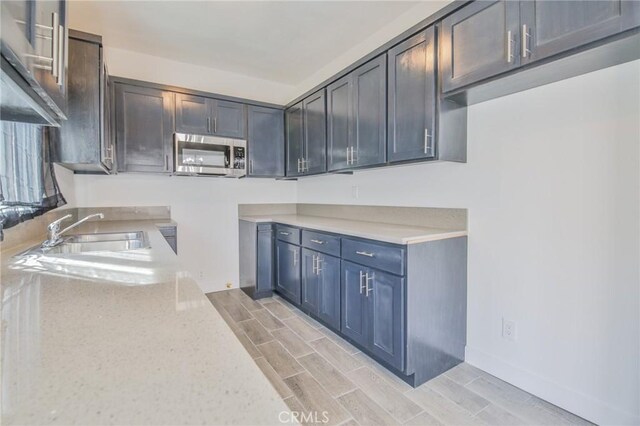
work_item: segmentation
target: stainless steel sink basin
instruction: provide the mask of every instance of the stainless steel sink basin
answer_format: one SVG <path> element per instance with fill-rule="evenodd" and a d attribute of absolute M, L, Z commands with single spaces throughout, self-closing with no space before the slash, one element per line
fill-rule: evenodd
<path fill-rule="evenodd" d="M 40 246 L 34 247 L 17 256 L 38 255 L 73 254 L 91 252 L 118 251 L 123 251 L 150 248 L 148 237 L 145 231 L 136 231 L 132 232 L 84 234 L 71 235 L 65 238 L 63 243 L 53 247 L 45 248 Z"/>
<path fill-rule="evenodd" d="M 82 243 L 105 242 L 113 241 L 134 240 L 143 240 L 147 238 L 143 231 L 138 231 L 136 232 L 112 233 L 79 234 L 73 235 L 65 239 L 65 243 Z"/>

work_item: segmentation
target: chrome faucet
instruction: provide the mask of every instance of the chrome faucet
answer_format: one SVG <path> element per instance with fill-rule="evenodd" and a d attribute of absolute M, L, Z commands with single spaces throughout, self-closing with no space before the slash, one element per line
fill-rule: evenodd
<path fill-rule="evenodd" d="M 60 230 L 60 224 L 64 221 L 72 217 L 71 213 L 56 220 L 49 224 L 47 228 L 48 232 L 48 238 L 42 243 L 42 247 L 47 248 L 53 247 L 58 245 L 64 241 L 61 237 L 64 233 L 86 221 L 90 219 L 95 217 L 104 218 L 104 213 L 97 213 L 85 217 L 69 226 L 61 231 Z"/>

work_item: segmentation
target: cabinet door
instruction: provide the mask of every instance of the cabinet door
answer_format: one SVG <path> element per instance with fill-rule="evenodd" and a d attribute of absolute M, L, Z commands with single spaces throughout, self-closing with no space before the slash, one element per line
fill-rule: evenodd
<path fill-rule="evenodd" d="M 178 93 L 176 95 L 176 132 L 205 135 L 212 133 L 211 114 L 212 100 L 204 97 L 190 95 Z"/>
<path fill-rule="evenodd" d="M 262 177 L 280 177 L 284 176 L 284 121 L 283 111 L 279 109 L 268 108 L 253 106 L 248 106 L 248 154 L 249 162 L 248 166 L 249 176 Z"/>
<path fill-rule="evenodd" d="M 301 305 L 307 310 L 315 315 L 318 315 L 319 289 L 320 275 L 316 270 L 317 260 L 319 256 L 319 253 L 308 249 L 302 249 L 302 265 L 301 288 Z"/>
<path fill-rule="evenodd" d="M 351 146 L 352 116 L 353 111 L 352 104 L 353 93 L 352 88 L 352 76 L 350 74 L 337 81 L 327 87 L 327 143 L 328 169 L 332 171 L 344 169 L 350 167 L 350 154 L 347 153 Z"/>
<path fill-rule="evenodd" d="M 533 0 L 521 2 L 521 54 L 523 63 L 533 62 L 598 40 L 624 31 L 640 25 L 640 4 L 636 1 L 613 0 L 601 1 L 548 1 Z"/>
<path fill-rule="evenodd" d="M 245 138 L 245 124 L 246 120 L 245 111 L 245 105 L 240 103 L 228 101 L 217 100 L 213 100 L 214 112 L 213 133 L 218 136 L 236 138 Z"/>
<path fill-rule="evenodd" d="M 441 44 L 441 65 L 443 92 L 447 92 L 497 75 L 520 66 L 518 37 L 519 31 L 519 1 L 481 1 L 472 3 L 449 16 L 442 21 Z"/>
<path fill-rule="evenodd" d="M 385 163 L 386 158 L 386 139 L 387 135 L 386 116 L 387 93 L 386 86 L 386 55 L 383 55 L 356 69 L 352 74 L 354 92 L 352 131 L 352 144 L 354 153 L 351 159 L 352 166 L 368 166 Z"/>
<path fill-rule="evenodd" d="M 304 126 L 304 173 L 311 174 L 321 173 L 326 171 L 326 110 L 325 95 L 324 88 L 318 92 L 310 96 L 303 100 Z"/>
<path fill-rule="evenodd" d="M 273 252 L 274 241 L 273 228 L 271 225 L 267 226 L 263 226 L 259 225 L 257 233 L 257 263 L 256 292 L 259 293 L 267 293 L 267 294 L 273 290 L 274 265 Z"/>
<path fill-rule="evenodd" d="M 368 344 L 367 315 L 367 301 L 364 292 L 364 278 L 367 268 L 352 263 L 347 261 L 342 261 L 341 304 L 341 330 L 344 335 L 365 346 Z"/>
<path fill-rule="evenodd" d="M 31 40 L 35 54 L 33 72 L 35 78 L 59 108 L 66 114 L 66 92 L 67 84 L 66 80 L 68 45 L 68 31 L 66 19 L 66 2 L 62 0 L 31 1 L 32 18 L 35 22 L 31 29 Z"/>
<path fill-rule="evenodd" d="M 365 291 L 367 295 L 368 309 L 368 319 L 370 338 L 368 348 L 376 355 L 402 371 L 404 360 L 404 311 L 403 307 L 404 291 L 404 279 L 390 274 L 375 270 L 368 270 L 368 276 L 364 279 L 367 281 Z"/>
<path fill-rule="evenodd" d="M 303 121 L 303 113 L 302 102 L 301 102 L 285 110 L 286 145 L 286 176 L 297 176 L 301 174 L 301 162 L 303 155 L 304 138 Z"/>
<path fill-rule="evenodd" d="M 388 161 L 393 162 L 435 157 L 435 127 L 436 99 L 435 80 L 434 29 L 431 27 L 389 50 L 388 55 L 389 88 L 388 105 Z"/>
<path fill-rule="evenodd" d="M 339 258 L 319 253 L 317 253 L 316 270 L 319 277 L 318 286 L 318 316 L 335 330 L 340 330 L 340 313 L 341 309 L 340 304 L 340 283 L 341 267 Z"/>
<path fill-rule="evenodd" d="M 280 292 L 292 302 L 299 306 L 300 303 L 300 277 L 301 273 L 300 262 L 300 247 L 281 241 L 277 241 L 276 246 L 276 289 Z"/>
<path fill-rule="evenodd" d="M 116 138 L 118 161 L 118 172 L 156 172 L 163 173 L 171 171 L 173 162 L 172 143 L 174 127 L 174 93 L 151 88 L 122 84 L 116 84 L 115 90 L 116 128 Z"/>

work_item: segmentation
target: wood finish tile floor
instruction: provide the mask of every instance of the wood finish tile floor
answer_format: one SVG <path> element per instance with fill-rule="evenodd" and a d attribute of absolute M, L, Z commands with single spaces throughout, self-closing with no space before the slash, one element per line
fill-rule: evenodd
<path fill-rule="evenodd" d="M 521 390 L 466 363 L 461 364 L 415 389 L 385 369 L 349 343 L 278 296 L 254 301 L 238 289 L 206 294 L 209 299 L 292 412 L 302 413 L 321 424 L 336 425 L 472 425 L 480 424 L 499 425 L 591 425 L 587 421 Z"/>

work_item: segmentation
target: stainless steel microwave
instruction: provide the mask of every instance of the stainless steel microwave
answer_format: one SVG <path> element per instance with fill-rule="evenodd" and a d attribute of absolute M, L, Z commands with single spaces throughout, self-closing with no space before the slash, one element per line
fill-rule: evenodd
<path fill-rule="evenodd" d="M 211 136 L 174 133 L 174 174 L 179 175 L 201 175 L 235 177 L 242 177 L 246 175 L 246 141 Z"/>

